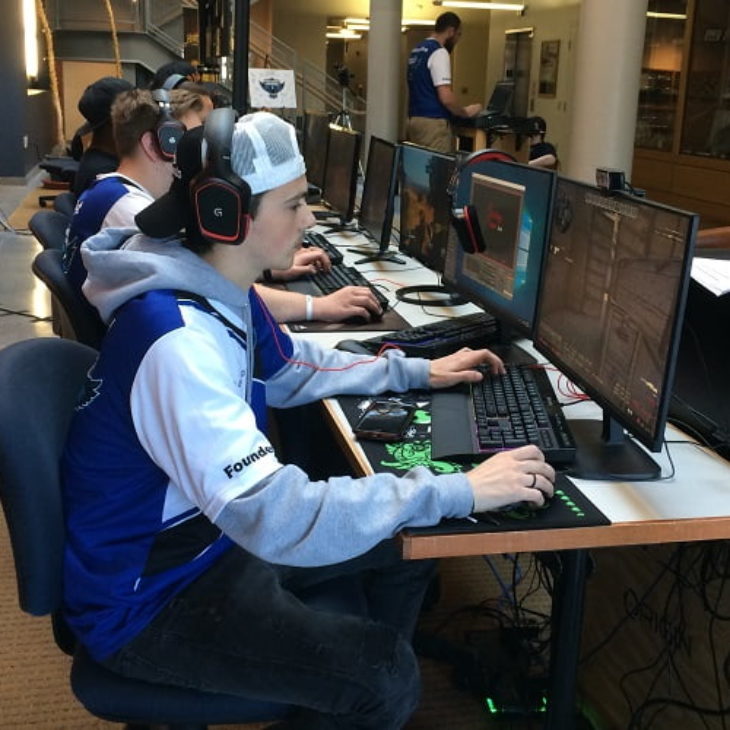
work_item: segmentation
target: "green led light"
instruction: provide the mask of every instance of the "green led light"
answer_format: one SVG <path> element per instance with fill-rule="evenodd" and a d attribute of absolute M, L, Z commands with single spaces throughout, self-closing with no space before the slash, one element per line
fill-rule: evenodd
<path fill-rule="evenodd" d="M 492 714 L 497 714 L 498 710 L 494 702 L 490 697 L 486 697 L 485 699 L 485 703 L 489 712 Z"/>

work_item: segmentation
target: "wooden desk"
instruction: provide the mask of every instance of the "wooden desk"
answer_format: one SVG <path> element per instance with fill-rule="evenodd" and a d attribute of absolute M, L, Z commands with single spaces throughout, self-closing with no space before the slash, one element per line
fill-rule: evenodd
<path fill-rule="evenodd" d="M 676 471 L 669 480 L 650 482 L 609 482 L 574 480 L 578 487 L 612 522 L 610 526 L 492 533 L 429 535 L 403 534 L 403 556 L 413 559 L 523 552 L 557 551 L 563 571 L 555 577 L 549 699 L 545 728 L 549 730 L 572 730 L 575 723 L 575 692 L 580 645 L 580 627 L 582 623 L 589 548 L 724 539 L 730 537 L 730 464 L 713 453 L 692 443 L 677 429 L 669 426 L 666 437 L 671 441 L 683 440 L 670 446 Z M 349 424 L 336 400 L 327 400 L 325 407 L 339 441 L 358 473 L 365 475 L 374 472 L 363 450 L 352 434 Z M 388 262 L 373 264 L 369 278 L 380 278 L 386 266 L 389 278 L 408 279 L 408 283 L 431 283 L 433 274 L 415 262 L 410 263 L 399 276 Z M 599 418 L 600 410 L 591 401 L 573 406 L 566 412 L 569 418 Z M 418 306 L 405 305 L 401 312 L 412 324 L 420 324 L 429 318 Z M 661 464 L 664 475 L 670 473 L 672 465 L 664 452 L 653 457 Z M 362 338 L 370 333 L 359 333 Z"/>

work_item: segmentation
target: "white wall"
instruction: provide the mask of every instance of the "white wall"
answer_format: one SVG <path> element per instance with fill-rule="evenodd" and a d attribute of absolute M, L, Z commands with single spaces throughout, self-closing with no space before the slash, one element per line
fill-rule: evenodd
<path fill-rule="evenodd" d="M 496 82 L 502 79 L 505 31 L 509 29 L 534 28 L 530 76 L 528 114 L 545 117 L 548 128 L 547 140 L 557 147 L 562 168 L 566 167 L 572 118 L 571 100 L 573 88 L 573 58 L 580 11 L 580 0 L 531 0 L 522 15 L 509 12 L 492 11 L 489 32 L 489 42 L 486 85 L 485 93 L 489 93 Z M 552 98 L 538 96 L 540 49 L 542 41 L 560 40 L 560 50 L 556 96 Z"/>

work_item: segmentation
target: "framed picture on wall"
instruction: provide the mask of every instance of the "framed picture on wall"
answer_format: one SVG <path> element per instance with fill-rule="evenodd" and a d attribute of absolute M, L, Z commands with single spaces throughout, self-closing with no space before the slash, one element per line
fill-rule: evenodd
<path fill-rule="evenodd" d="M 539 78 L 538 95 L 545 97 L 555 97 L 557 88 L 558 68 L 560 45 L 560 40 L 553 40 L 541 42 L 540 57 Z"/>

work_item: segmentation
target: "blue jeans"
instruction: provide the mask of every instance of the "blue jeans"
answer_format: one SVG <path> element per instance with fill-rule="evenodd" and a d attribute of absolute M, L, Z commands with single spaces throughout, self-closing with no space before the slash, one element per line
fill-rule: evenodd
<path fill-rule="evenodd" d="M 433 561 L 402 561 L 394 541 L 385 541 L 364 555 L 341 564 L 315 568 L 296 568 L 269 564 L 235 546 L 199 579 L 173 599 L 136 638 L 103 663 L 114 672 L 143 680 L 290 704 L 300 708 L 281 728 L 390 730 L 402 727 L 417 706 L 421 690 L 417 661 L 409 642 L 417 619 L 423 597 L 435 567 Z M 367 616 L 348 614 L 309 606 L 297 597 L 311 592 L 328 581 L 345 576 L 361 576 Z"/>

